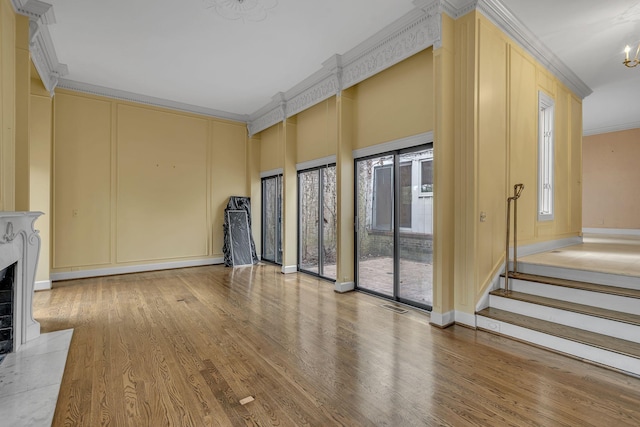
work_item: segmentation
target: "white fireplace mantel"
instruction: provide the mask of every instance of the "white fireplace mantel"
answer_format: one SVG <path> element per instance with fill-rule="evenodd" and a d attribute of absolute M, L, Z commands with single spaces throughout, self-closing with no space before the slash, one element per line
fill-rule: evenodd
<path fill-rule="evenodd" d="M 9 212 L 1 211 L 0 216 L 0 270 L 16 263 L 14 291 L 14 351 L 18 351 L 21 345 L 40 336 L 40 324 L 33 319 L 33 302 L 34 284 L 41 242 L 39 233 L 34 227 L 34 222 L 43 212 Z"/>

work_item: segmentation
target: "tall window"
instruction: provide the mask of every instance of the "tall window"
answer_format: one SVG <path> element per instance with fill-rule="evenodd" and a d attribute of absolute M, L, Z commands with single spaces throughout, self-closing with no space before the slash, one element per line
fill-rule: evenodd
<path fill-rule="evenodd" d="M 428 159 L 430 160 L 425 160 L 421 162 L 421 192 L 429 194 L 429 193 L 433 194 L 433 170 L 432 172 L 433 159 Z"/>
<path fill-rule="evenodd" d="M 553 220 L 554 175 L 554 100 L 543 92 L 539 92 L 539 127 L 538 142 L 539 146 L 538 195 L 538 221 Z"/>

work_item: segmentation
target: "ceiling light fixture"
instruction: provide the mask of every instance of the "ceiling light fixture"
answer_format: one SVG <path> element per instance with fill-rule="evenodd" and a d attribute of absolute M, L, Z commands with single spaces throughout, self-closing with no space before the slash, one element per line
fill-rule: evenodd
<path fill-rule="evenodd" d="M 276 7 L 279 1 L 275 0 L 203 0 L 204 4 L 207 9 L 213 9 L 217 14 L 226 19 L 232 20 L 249 21 L 258 22 L 266 19 L 268 12 Z"/>
<path fill-rule="evenodd" d="M 623 62 L 623 63 L 626 67 L 633 68 L 640 64 L 639 56 L 640 52 L 640 44 L 639 44 L 634 58 L 630 60 L 629 54 L 631 50 L 631 46 L 627 45 L 624 50 L 626 56 L 624 61 Z"/>

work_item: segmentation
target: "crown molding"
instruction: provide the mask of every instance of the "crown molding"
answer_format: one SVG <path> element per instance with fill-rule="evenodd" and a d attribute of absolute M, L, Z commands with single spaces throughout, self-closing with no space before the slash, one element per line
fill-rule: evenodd
<path fill-rule="evenodd" d="M 342 77 L 343 85 L 342 89 L 347 89 L 423 50 L 440 42 L 441 34 L 441 16 L 436 7 L 426 9 L 416 9 L 380 32 L 359 46 L 346 53 L 343 57 L 344 64 Z"/>
<path fill-rule="evenodd" d="M 582 99 L 592 93 L 591 89 L 535 36 L 521 21 L 498 0 L 414 0 L 415 9 L 383 29 L 375 35 L 343 55 L 335 55 L 323 63 L 323 68 L 285 93 L 284 98 L 277 102 L 273 101 L 249 116 L 249 134 L 253 135 L 334 95 L 382 71 L 431 46 L 438 48 L 441 44 L 441 16 L 445 13 L 455 20 L 473 11 L 478 10 L 515 41 L 569 88 Z M 279 110 L 284 104 L 284 111 Z"/>
<path fill-rule="evenodd" d="M 421 0 L 413 3 L 422 5 L 391 24 L 364 42 L 342 55 L 336 54 L 323 63 L 321 69 L 271 102 L 251 115 L 248 128 L 251 136 L 332 96 L 366 79 L 439 42 L 441 33 L 440 0 L 423 5 Z"/>
<path fill-rule="evenodd" d="M 68 73 L 67 65 L 59 63 L 51 37 L 48 29 L 48 25 L 55 23 L 55 17 L 52 5 L 38 0 L 12 0 L 12 4 L 16 13 L 29 17 L 29 43 L 31 55 L 34 65 L 45 87 L 53 97 L 54 90 L 60 78 Z"/>
<path fill-rule="evenodd" d="M 640 129 L 640 121 L 635 122 L 627 123 L 603 127 L 587 129 L 584 129 L 583 136 L 590 136 L 595 135 L 615 132 L 636 129 Z"/>
<path fill-rule="evenodd" d="M 165 108 L 217 118 L 246 123 L 249 116 L 183 103 L 125 91 L 66 79 L 60 79 L 57 86 L 58 88 L 116 99 Z"/>
<path fill-rule="evenodd" d="M 545 67 L 571 90 L 582 99 L 591 94 L 592 90 L 530 31 L 515 15 L 498 0 L 476 0 L 476 8 L 504 32 L 508 35 Z"/>

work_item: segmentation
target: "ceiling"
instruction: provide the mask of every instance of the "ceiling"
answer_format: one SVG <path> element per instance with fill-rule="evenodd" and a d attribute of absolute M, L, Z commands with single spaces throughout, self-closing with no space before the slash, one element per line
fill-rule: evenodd
<path fill-rule="evenodd" d="M 240 115 L 250 115 L 269 103 L 278 92 L 284 92 L 322 68 L 322 63 L 334 55 L 345 53 L 415 8 L 413 0 L 62 0 L 48 0 L 53 6 L 56 21 L 48 27 L 59 61 L 69 67 L 64 79 Z M 640 68 L 628 69 L 622 65 L 624 45 L 640 43 L 640 0 L 501 0 L 504 4 L 559 58 L 594 91 L 584 102 L 584 129 L 586 134 L 640 127 Z M 450 0 L 454 4 L 465 4 L 470 0 Z"/>

